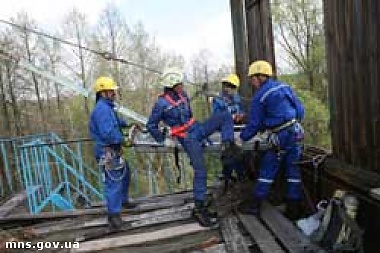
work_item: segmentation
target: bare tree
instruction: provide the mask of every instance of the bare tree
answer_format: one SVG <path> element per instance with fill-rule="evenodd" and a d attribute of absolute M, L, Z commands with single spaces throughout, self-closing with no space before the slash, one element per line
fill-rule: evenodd
<path fill-rule="evenodd" d="M 75 71 L 75 76 L 80 79 L 82 83 L 84 88 L 86 88 L 90 85 L 88 85 L 86 66 L 86 60 L 89 56 L 85 52 L 83 48 L 87 44 L 88 40 L 85 39 L 91 36 L 90 35 L 88 24 L 87 24 L 85 15 L 81 13 L 76 9 L 74 9 L 66 16 L 63 28 L 64 32 L 64 36 L 67 38 L 74 38 L 75 42 L 78 46 L 77 52 L 72 50 L 75 55 L 79 60 L 79 67 L 80 71 Z M 89 111 L 88 98 L 84 97 L 84 103 L 85 113 L 89 116 Z M 76 70 L 75 63 L 74 64 L 74 68 L 71 68 Z"/>
<path fill-rule="evenodd" d="M 308 89 L 317 92 L 317 85 L 322 85 L 321 77 L 325 72 L 324 47 L 323 17 L 322 14 L 322 4 L 320 0 L 273 0 L 273 8 L 272 8 L 276 41 L 280 46 L 282 50 L 286 53 L 278 55 L 282 55 L 282 60 L 286 62 L 295 69 L 306 75 L 308 83 Z M 320 98 L 325 99 L 325 91 Z"/>

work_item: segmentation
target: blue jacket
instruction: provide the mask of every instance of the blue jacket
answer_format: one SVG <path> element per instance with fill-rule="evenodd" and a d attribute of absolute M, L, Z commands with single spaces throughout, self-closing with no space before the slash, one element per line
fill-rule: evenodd
<path fill-rule="evenodd" d="M 304 117 L 304 106 L 294 93 L 290 86 L 288 85 L 272 79 L 268 79 L 265 83 L 264 82 L 255 93 L 252 99 L 250 113 L 248 123 L 239 136 L 244 142 L 250 139 L 260 131 L 261 131 L 279 126 L 288 121 L 293 119 L 302 120 Z"/>
<path fill-rule="evenodd" d="M 162 120 L 168 127 L 180 126 L 188 122 L 193 116 L 190 106 L 190 102 L 188 97 L 185 93 L 181 94 L 183 101 L 181 101 L 181 97 L 176 93 L 171 91 L 168 91 L 162 95 L 160 95 L 152 110 L 146 126 L 148 130 L 153 137 L 157 142 L 162 142 L 165 140 L 165 136 L 163 132 L 159 128 L 159 124 Z M 174 106 L 165 98 L 165 94 L 167 94 L 171 97 L 174 102 L 180 103 L 176 106 Z"/>
<path fill-rule="evenodd" d="M 242 109 L 241 99 L 239 95 L 235 93 L 233 94 L 229 94 L 221 92 L 219 97 L 215 97 L 212 102 L 212 105 L 213 113 L 220 112 L 227 110 L 233 115 L 234 114 L 244 114 L 243 107 Z"/>
<path fill-rule="evenodd" d="M 100 98 L 97 102 L 93 111 L 90 117 L 89 126 L 90 135 L 95 142 L 94 150 L 96 159 L 98 159 L 102 156 L 104 152 L 103 148 L 106 146 L 112 147 L 116 151 L 120 151 L 123 140 L 122 132 L 121 131 L 121 127 L 126 127 L 127 125 L 126 121 L 119 119 L 114 109 L 115 105 L 114 105 L 113 101 L 104 98 Z"/>

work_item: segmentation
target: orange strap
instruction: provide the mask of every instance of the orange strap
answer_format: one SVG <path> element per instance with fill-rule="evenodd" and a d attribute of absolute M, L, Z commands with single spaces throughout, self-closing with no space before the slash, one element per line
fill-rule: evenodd
<path fill-rule="evenodd" d="M 191 126 L 195 123 L 195 119 L 193 118 L 192 117 L 189 121 L 184 124 L 179 126 L 175 126 L 171 127 L 170 131 L 170 135 L 174 137 L 178 137 L 185 138 L 186 136 L 186 132 L 189 128 Z"/>
<path fill-rule="evenodd" d="M 185 103 L 187 102 L 185 98 L 186 97 L 184 97 L 180 94 L 178 94 L 178 95 L 180 99 L 176 101 L 175 102 L 169 94 L 165 94 L 164 96 L 165 100 L 167 100 L 171 105 L 173 107 L 179 106 L 181 103 Z"/>

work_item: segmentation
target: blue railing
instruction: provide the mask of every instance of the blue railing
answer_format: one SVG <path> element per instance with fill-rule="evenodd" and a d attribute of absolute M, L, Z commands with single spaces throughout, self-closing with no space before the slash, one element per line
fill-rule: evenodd
<path fill-rule="evenodd" d="M 82 139 L 66 142 L 53 133 L 44 134 L 14 138 L 0 139 L 0 192 L 2 197 L 15 193 L 25 189 L 27 194 L 27 204 L 31 213 L 38 213 L 42 211 L 70 210 L 85 205 L 89 205 L 94 201 L 102 200 L 103 174 L 95 164 L 95 169 L 87 164 L 95 163 L 90 145 L 84 146 Z M 125 157 L 130 165 L 131 173 L 130 196 L 135 197 L 166 193 L 172 193 L 177 191 L 188 190 L 192 189 L 192 171 L 186 153 L 179 152 L 179 169 L 175 165 L 174 155 L 173 151 L 162 151 L 157 153 L 156 150 L 137 150 L 130 148 L 125 150 Z M 215 180 L 220 172 L 219 159 L 208 159 L 209 176 L 210 180 Z M 181 175 L 181 181 L 177 183 L 178 175 Z"/>
<path fill-rule="evenodd" d="M 67 210 L 74 209 L 77 199 L 84 200 L 87 205 L 94 201 L 103 199 L 103 195 L 100 190 L 100 186 L 95 187 L 99 181 L 100 173 L 84 163 L 82 156 L 76 153 L 65 144 L 61 144 L 51 145 L 47 142 L 38 138 L 33 141 L 19 146 L 20 152 L 21 168 L 24 186 L 28 195 L 28 205 L 31 213 L 38 213 L 44 210 L 55 211 L 56 208 Z M 51 138 L 51 143 L 58 143 L 63 142 L 59 137 L 54 134 L 50 134 Z M 82 145 L 79 141 L 76 145 Z"/>
<path fill-rule="evenodd" d="M 42 211 L 69 210 L 75 208 L 78 199 L 88 205 L 93 201 L 97 201 L 103 199 L 103 194 L 101 194 L 101 178 L 99 171 L 92 168 L 84 162 L 82 154 L 82 142 L 76 142 L 76 153 L 60 138 L 55 133 L 49 133 L 20 137 L 16 138 L 0 139 L 0 147 L 3 169 L 0 175 L 0 192 L 3 197 L 19 191 L 25 188 L 27 195 L 27 201 L 30 213 L 38 213 Z"/>

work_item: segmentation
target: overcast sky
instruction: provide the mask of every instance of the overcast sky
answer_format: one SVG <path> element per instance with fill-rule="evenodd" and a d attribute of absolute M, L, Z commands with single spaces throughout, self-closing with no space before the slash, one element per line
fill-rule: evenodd
<path fill-rule="evenodd" d="M 233 64 L 233 53 L 232 34 L 229 4 L 229 0 L 111 0 L 22 0 L 8 1 L 2 0 L 0 11 L 0 18 L 7 20 L 11 17 L 15 17 L 17 12 L 23 10 L 29 13 L 30 17 L 34 19 L 46 30 L 55 24 L 59 25 L 62 21 L 64 15 L 75 6 L 79 10 L 87 16 L 88 20 L 91 24 L 95 23 L 100 13 L 108 3 L 112 3 L 117 6 L 126 19 L 127 23 L 131 26 L 141 21 L 149 34 L 155 38 L 160 47 L 166 50 L 172 50 L 184 56 L 187 61 L 191 59 L 191 57 L 202 49 L 206 49 L 210 51 L 213 57 L 210 62 L 215 62 L 229 64 Z"/>

